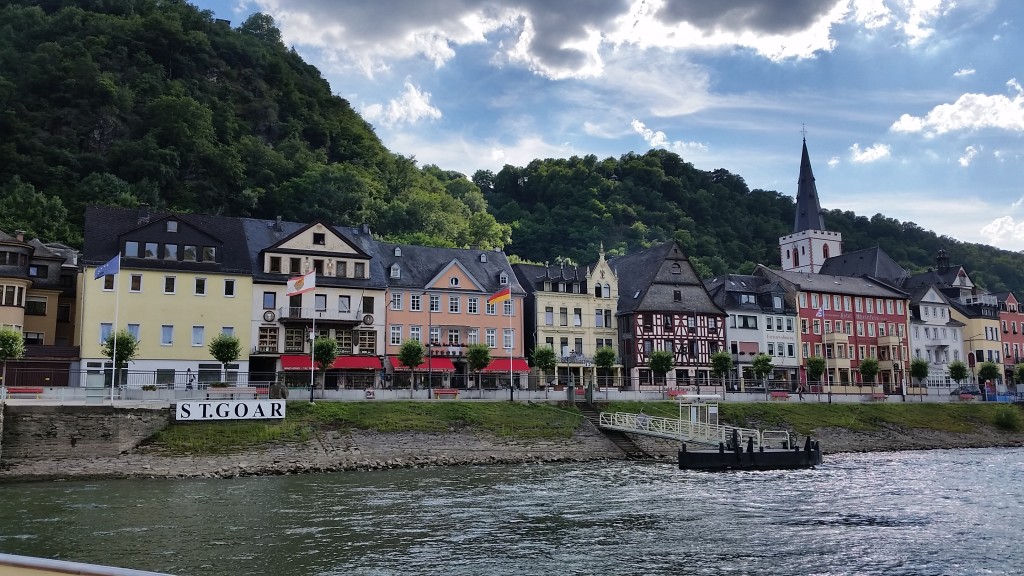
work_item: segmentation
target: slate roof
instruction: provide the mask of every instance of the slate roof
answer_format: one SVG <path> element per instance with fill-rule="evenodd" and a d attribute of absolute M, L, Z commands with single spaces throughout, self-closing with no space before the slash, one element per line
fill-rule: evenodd
<path fill-rule="evenodd" d="M 703 281 L 715 304 L 726 310 L 748 310 L 754 312 L 776 312 L 793 314 L 796 310 L 784 300 L 784 311 L 776 311 L 773 306 L 772 298 L 774 294 L 785 295 L 785 287 L 778 282 L 766 277 L 751 275 L 728 274 Z M 738 297 L 739 294 L 755 294 L 755 303 L 742 303 Z"/>
<path fill-rule="evenodd" d="M 185 214 L 162 211 L 150 211 L 146 208 L 132 209 L 101 206 L 88 206 L 85 215 L 84 236 L 85 240 L 82 261 L 85 265 L 99 265 L 111 260 L 120 250 L 119 237 L 170 217 L 173 217 L 219 241 L 221 252 L 219 264 L 215 267 L 208 263 L 176 261 L 168 261 L 157 259 L 125 259 L 121 266 L 140 269 L 190 270 L 201 271 L 215 270 L 223 273 L 250 274 L 252 270 L 241 218 L 195 214 Z"/>
<path fill-rule="evenodd" d="M 887 280 L 897 285 L 908 277 L 909 273 L 878 246 L 842 254 L 827 258 L 818 272 L 827 275 L 857 277 L 866 276 Z"/>
<path fill-rule="evenodd" d="M 591 268 L 557 266 L 528 264 L 514 264 L 513 269 L 521 285 L 527 293 L 534 293 L 542 290 L 544 281 L 576 283 L 587 287 L 587 273 Z"/>
<path fill-rule="evenodd" d="M 268 248 L 306 228 L 311 227 L 312 223 L 301 223 L 277 220 L 241 219 L 248 256 L 254 282 L 285 284 L 292 274 L 272 273 L 263 273 L 262 252 Z M 353 246 L 371 258 L 367 262 L 368 278 L 349 278 L 321 275 L 317 275 L 317 286 L 352 287 L 370 289 L 384 289 L 387 285 L 385 271 L 373 263 L 377 257 L 377 243 L 373 238 L 368 228 L 333 226 L 323 223 Z M 308 255 L 321 254 L 324 259 L 336 256 L 331 252 L 318 252 L 310 250 Z"/>
<path fill-rule="evenodd" d="M 814 177 L 812 171 L 805 139 L 804 138 L 798 184 L 796 210 L 793 231 L 795 233 L 810 230 L 826 230 L 823 219 Z"/>
<path fill-rule="evenodd" d="M 856 296 L 885 297 L 909 297 L 908 293 L 872 278 L 864 277 L 854 277 L 776 270 L 770 269 L 759 264 L 754 273 L 769 278 L 776 277 L 791 285 L 798 290 L 802 290 L 844 294 Z"/>
<path fill-rule="evenodd" d="M 665 242 L 640 252 L 610 259 L 608 263 L 618 279 L 619 294 L 617 314 L 622 315 L 640 312 L 659 312 L 663 311 L 690 312 L 724 316 L 725 312 L 715 303 L 683 252 L 676 242 Z M 671 273 L 672 262 L 680 264 L 679 273 Z M 674 301 L 675 290 L 681 291 L 682 301 Z"/>
<path fill-rule="evenodd" d="M 499 281 L 501 271 L 508 273 L 511 290 L 514 295 L 524 295 L 525 291 L 516 278 L 504 253 L 499 251 L 472 249 L 462 249 L 377 242 L 377 256 L 381 271 L 387 276 L 387 286 L 411 290 L 424 289 L 453 261 L 457 261 L 481 286 L 483 291 L 489 295 L 504 287 Z M 396 262 L 401 270 L 401 278 L 390 278 L 390 266 Z M 394 256 L 395 247 L 401 248 L 401 256 Z M 486 255 L 486 262 L 479 261 L 481 254 Z"/>

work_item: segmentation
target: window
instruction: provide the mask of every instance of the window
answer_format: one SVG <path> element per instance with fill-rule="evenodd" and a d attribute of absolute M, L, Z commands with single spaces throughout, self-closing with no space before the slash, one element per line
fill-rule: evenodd
<path fill-rule="evenodd" d="M 812 330 L 814 334 L 819 335 L 822 333 L 821 330 L 821 320 L 818 319 L 814 319 L 812 323 Z"/>
<path fill-rule="evenodd" d="M 194 245 L 184 245 L 182 253 L 184 261 L 193 262 L 197 261 L 197 247 Z"/>
<path fill-rule="evenodd" d="M 234 328 L 231 326 L 225 326 L 221 328 L 221 333 L 227 336 L 233 336 L 234 334 Z"/>
<path fill-rule="evenodd" d="M 338 311 L 344 313 L 349 313 L 351 304 L 350 300 L 350 296 L 343 295 L 338 297 Z"/>
<path fill-rule="evenodd" d="M 195 295 L 199 295 L 201 296 L 206 295 L 206 278 L 195 278 Z"/>
<path fill-rule="evenodd" d="M 449 328 L 447 332 L 447 342 L 449 346 L 455 346 L 460 345 L 461 341 L 461 331 L 457 328 Z"/>
<path fill-rule="evenodd" d="M 373 313 L 375 307 L 374 296 L 363 296 L 362 301 L 362 311 L 365 313 Z"/>
<path fill-rule="evenodd" d="M 101 323 L 100 326 L 99 339 L 99 343 L 102 344 L 106 342 L 110 335 L 112 331 L 112 323 Z"/>
<path fill-rule="evenodd" d="M 337 260 L 335 268 L 335 277 L 347 277 L 347 262 L 342 260 Z"/>
<path fill-rule="evenodd" d="M 125 248 L 124 253 L 125 257 L 137 258 L 139 255 L 139 242 L 135 241 L 127 241 L 125 244 Z"/>
<path fill-rule="evenodd" d="M 867 333 L 868 337 L 874 337 L 875 335 L 875 324 L 872 322 L 868 322 L 867 325 Z"/>
<path fill-rule="evenodd" d="M 843 299 L 843 305 L 844 309 L 847 313 L 851 311 L 851 298 L 848 296 L 844 296 Z"/>
<path fill-rule="evenodd" d="M 304 346 L 305 330 L 298 328 L 287 328 L 285 331 L 285 352 L 304 352 Z"/>
<path fill-rule="evenodd" d="M 863 310 L 863 301 L 861 297 L 856 297 L 854 302 L 855 306 L 855 311 L 858 312 L 862 312 Z"/>
<path fill-rule="evenodd" d="M 169 346 L 173 344 L 173 325 L 161 325 L 161 345 Z"/>
<path fill-rule="evenodd" d="M 485 334 L 486 339 L 485 344 L 490 348 L 496 348 L 496 328 L 487 328 Z"/>
<path fill-rule="evenodd" d="M 142 292 L 142 279 L 143 279 L 141 274 L 130 274 L 130 292 Z"/>
<path fill-rule="evenodd" d="M 470 314 L 479 314 L 479 297 L 472 296 L 467 298 L 467 312 Z"/>
<path fill-rule="evenodd" d="M 335 339 L 338 343 L 339 353 L 344 354 L 351 354 L 353 349 L 353 332 L 350 330 L 337 329 L 335 332 Z"/>
<path fill-rule="evenodd" d="M 503 329 L 503 347 L 506 349 L 512 349 L 514 345 L 514 333 L 513 329 L 509 329 L 505 328 L 507 329 Z"/>
<path fill-rule="evenodd" d="M 510 299 L 505 301 L 503 307 L 505 316 L 512 316 L 514 312 L 513 307 L 513 303 L 514 301 Z"/>
<path fill-rule="evenodd" d="M 137 342 L 140 338 L 140 324 L 127 324 L 127 330 Z"/>
<path fill-rule="evenodd" d="M 365 278 L 365 263 L 358 262 L 354 264 L 354 278 Z"/>
<path fill-rule="evenodd" d="M 436 326 L 432 326 L 429 328 L 430 344 L 440 344 L 440 328 Z"/>
<path fill-rule="evenodd" d="M 164 294 L 174 294 L 176 287 L 176 277 L 172 276 L 165 276 L 164 281 Z"/>
<path fill-rule="evenodd" d="M 582 310 L 579 308 L 574 308 L 573 315 L 573 326 L 578 327 L 582 327 Z"/>
<path fill-rule="evenodd" d="M 568 326 L 568 309 L 563 307 L 559 309 L 559 326 Z"/>
<path fill-rule="evenodd" d="M 479 328 L 468 328 L 467 343 L 469 344 L 479 344 Z"/>
<path fill-rule="evenodd" d="M 798 297 L 799 305 L 800 309 L 807 308 L 807 297 L 806 293 L 801 292 Z"/>
<path fill-rule="evenodd" d="M 178 252 L 178 246 L 175 244 L 164 244 L 164 260 L 177 260 Z"/>
<path fill-rule="evenodd" d="M 492 303 L 486 303 L 485 306 L 485 314 L 488 315 L 496 315 L 496 305 Z"/>
<path fill-rule="evenodd" d="M 23 335 L 23 343 L 26 345 L 44 345 L 44 334 L 39 332 L 32 332 L 26 331 Z"/>
<path fill-rule="evenodd" d="M 71 318 L 71 306 L 67 304 L 59 304 L 57 312 L 57 321 L 62 322 L 70 322 Z"/>
<path fill-rule="evenodd" d="M 774 329 L 773 317 L 769 316 L 767 317 L 766 318 L 765 329 L 768 331 L 773 331 Z"/>
<path fill-rule="evenodd" d="M 204 326 L 192 326 L 192 346 L 196 347 L 198 346 L 202 346 L 204 342 L 204 333 L 205 331 Z"/>
<path fill-rule="evenodd" d="M 25 315 L 46 316 L 47 300 L 45 297 L 27 296 L 25 304 Z"/>
<path fill-rule="evenodd" d="M 277 352 L 278 338 L 278 327 L 261 327 L 259 328 L 257 349 L 261 352 Z"/>
<path fill-rule="evenodd" d="M 358 342 L 360 354 L 374 354 L 376 346 L 376 332 L 372 330 L 360 330 L 358 333 Z"/>
<path fill-rule="evenodd" d="M 673 301 L 676 302 L 680 302 L 682 301 L 681 290 L 674 290 L 673 293 Z"/>
<path fill-rule="evenodd" d="M 811 307 L 817 309 L 819 308 L 819 295 L 815 293 L 814 293 L 812 294 L 811 295 Z"/>
<path fill-rule="evenodd" d="M 262 301 L 263 303 L 263 309 L 267 310 L 276 309 L 276 292 L 264 292 Z"/>
<path fill-rule="evenodd" d="M 46 278 L 48 275 L 48 269 L 46 266 L 30 265 L 28 268 L 28 276 L 35 278 Z"/>
<path fill-rule="evenodd" d="M 605 326 L 603 323 L 604 319 L 603 310 L 596 310 L 595 315 L 595 327 L 601 328 Z"/>
<path fill-rule="evenodd" d="M 225 279 L 224 282 L 224 293 L 223 291 L 225 297 L 235 297 L 235 279 Z"/>
<path fill-rule="evenodd" d="M 390 305 L 391 310 L 403 310 L 403 294 L 400 292 L 393 292 Z"/>
<path fill-rule="evenodd" d="M 322 312 L 327 310 L 327 294 L 314 294 L 314 310 Z"/>
<path fill-rule="evenodd" d="M 144 258 L 151 259 L 157 258 L 157 251 L 158 247 L 157 243 L 153 242 L 146 242 L 145 245 Z"/>
<path fill-rule="evenodd" d="M 390 270 L 390 279 L 397 279 L 401 278 L 401 270 L 397 263 L 391 265 Z"/>
<path fill-rule="evenodd" d="M 422 310 L 422 296 L 419 294 L 410 294 L 410 311 L 418 312 Z"/>
<path fill-rule="evenodd" d="M 401 345 L 402 331 L 402 325 L 391 325 L 389 328 L 389 335 L 390 333 L 389 341 L 391 345 Z"/>
<path fill-rule="evenodd" d="M 173 233 L 178 231 L 178 222 L 173 220 L 167 220 L 166 223 L 166 231 Z"/>
<path fill-rule="evenodd" d="M 281 273 L 282 271 L 281 266 L 282 262 L 280 256 L 270 256 L 269 259 L 268 271 L 271 273 Z"/>
<path fill-rule="evenodd" d="M 422 327 L 418 325 L 410 326 L 410 340 L 422 342 Z"/>
<path fill-rule="evenodd" d="M 793 318 L 786 318 L 786 331 L 789 332 L 793 332 L 794 328 Z"/>
<path fill-rule="evenodd" d="M 460 284 L 460 279 L 454 276 L 449 278 L 449 283 L 451 287 L 458 287 Z"/>
<path fill-rule="evenodd" d="M 440 312 L 440 296 L 431 294 L 429 297 L 429 312 L 433 313 L 434 312 Z"/>
<path fill-rule="evenodd" d="M 115 277 L 114 275 L 108 275 L 104 276 L 103 285 L 103 291 L 113 291 L 114 287 L 114 283 Z"/>
<path fill-rule="evenodd" d="M 316 245 L 322 245 L 320 246 L 326 245 L 326 236 L 324 233 L 320 233 L 314 232 L 312 236 L 313 236 L 313 244 Z"/>
<path fill-rule="evenodd" d="M 458 295 L 449 296 L 449 313 L 455 314 L 460 313 L 461 309 L 461 299 Z"/>
<path fill-rule="evenodd" d="M 204 246 L 202 254 L 202 262 L 216 262 L 216 248 L 214 247 Z"/>
<path fill-rule="evenodd" d="M 740 304 L 756 304 L 756 297 L 752 294 L 740 294 Z"/>

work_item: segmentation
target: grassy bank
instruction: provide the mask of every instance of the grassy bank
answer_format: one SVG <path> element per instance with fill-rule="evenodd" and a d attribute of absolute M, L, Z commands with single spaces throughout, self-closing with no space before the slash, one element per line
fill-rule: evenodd
<path fill-rule="evenodd" d="M 234 452 L 271 443 L 306 441 L 321 433 L 332 431 L 346 432 L 355 429 L 385 433 L 404 432 L 456 432 L 466 429 L 522 439 L 562 439 L 571 437 L 583 419 L 577 409 L 547 404 L 452 402 L 322 402 L 312 405 L 306 402 L 290 402 L 287 408 L 287 418 L 282 421 L 207 422 L 175 424 L 158 433 L 148 444 L 153 448 L 179 454 L 212 454 Z M 990 426 L 1009 431 L 1022 431 L 1024 418 L 1020 407 L 977 403 L 931 404 L 898 403 L 846 404 L 749 403 L 726 403 L 719 406 L 721 422 L 744 427 L 767 428 L 789 427 L 803 436 L 821 428 L 839 428 L 864 432 L 886 426 L 971 434 L 981 426 Z M 655 416 L 678 417 L 678 408 L 674 402 L 616 402 L 600 408 L 607 411 L 642 412 Z"/>

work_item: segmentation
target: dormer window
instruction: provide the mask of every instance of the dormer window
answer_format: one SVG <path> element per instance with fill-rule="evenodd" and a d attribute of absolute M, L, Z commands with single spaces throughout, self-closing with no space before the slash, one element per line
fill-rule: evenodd
<path fill-rule="evenodd" d="M 395 247 L 394 250 L 394 256 L 397 257 L 401 257 L 402 255 L 402 251 L 400 247 Z"/>
<path fill-rule="evenodd" d="M 397 279 L 401 277 L 401 273 L 400 268 L 397 263 L 392 265 L 390 268 L 390 277 L 393 279 Z"/>
<path fill-rule="evenodd" d="M 487 261 L 487 256 L 485 253 L 481 253 L 479 256 L 479 261 L 482 263 L 486 263 Z"/>
<path fill-rule="evenodd" d="M 313 232 L 313 244 L 322 246 L 326 244 L 326 237 L 325 233 L 321 233 Z"/>
<path fill-rule="evenodd" d="M 174 220 L 168 220 L 166 223 L 166 232 L 174 233 L 178 231 L 178 222 Z"/>
<path fill-rule="evenodd" d="M 507 285 L 509 282 L 508 274 L 503 271 L 500 275 L 499 278 L 499 283 L 502 285 Z"/>
<path fill-rule="evenodd" d="M 671 266 L 671 273 L 674 274 L 681 274 L 681 267 L 679 263 L 678 263 L 673 262 Z"/>
<path fill-rule="evenodd" d="M 454 276 L 450 278 L 449 282 L 450 286 L 454 287 L 458 287 L 460 284 L 460 279 Z"/>

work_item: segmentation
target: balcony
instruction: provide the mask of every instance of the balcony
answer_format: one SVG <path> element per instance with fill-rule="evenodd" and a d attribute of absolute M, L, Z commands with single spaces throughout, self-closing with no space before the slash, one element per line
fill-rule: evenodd
<path fill-rule="evenodd" d="M 354 311 L 342 311 L 327 309 L 323 309 L 319 310 L 311 307 L 281 307 L 276 312 L 278 320 L 284 322 L 310 322 L 314 319 L 317 321 L 355 323 L 364 322 L 364 318 L 369 316 L 372 324 L 372 315 L 359 313 Z"/>
<path fill-rule="evenodd" d="M 460 358 L 466 355 L 467 344 L 450 344 L 434 343 L 427 346 L 428 355 L 432 357 L 443 357 Z"/>
<path fill-rule="evenodd" d="M 24 359 L 41 359 L 46 358 L 71 360 L 79 358 L 79 347 L 75 346 L 59 345 L 24 345 Z"/>
<path fill-rule="evenodd" d="M 593 364 L 593 357 L 585 356 L 581 353 L 575 352 L 570 352 L 569 354 L 561 356 L 557 359 L 560 364 L 581 364 L 589 366 Z"/>
<path fill-rule="evenodd" d="M 848 344 L 849 340 L 849 336 L 842 332 L 832 332 L 823 334 L 823 344 Z"/>
<path fill-rule="evenodd" d="M 900 346 L 901 342 L 901 338 L 897 335 L 890 334 L 885 336 L 878 336 L 878 347 Z"/>
<path fill-rule="evenodd" d="M 902 368 L 902 364 L 898 361 L 889 360 L 885 360 L 879 359 L 878 362 L 879 371 L 890 371 Z"/>

